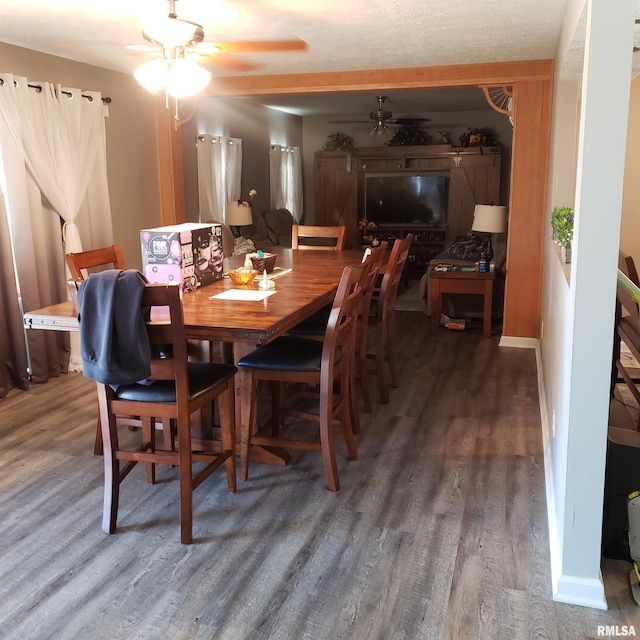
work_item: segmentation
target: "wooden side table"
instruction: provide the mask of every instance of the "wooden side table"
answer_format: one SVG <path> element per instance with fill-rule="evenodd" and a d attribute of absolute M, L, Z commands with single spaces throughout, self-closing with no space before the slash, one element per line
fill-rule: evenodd
<path fill-rule="evenodd" d="M 432 270 L 430 274 L 431 280 L 431 315 L 432 323 L 437 326 L 440 322 L 442 303 L 442 295 L 448 293 L 484 295 L 483 324 L 483 334 L 486 338 L 491 336 L 492 306 L 493 285 L 496 273 L 486 272 L 487 273 L 455 271 L 443 272 Z"/>

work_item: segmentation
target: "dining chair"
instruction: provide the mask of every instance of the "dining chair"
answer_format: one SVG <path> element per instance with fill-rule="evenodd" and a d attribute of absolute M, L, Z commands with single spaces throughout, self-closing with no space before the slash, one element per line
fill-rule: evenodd
<path fill-rule="evenodd" d="M 97 383 L 104 450 L 104 502 L 102 528 L 107 533 L 115 533 L 119 501 L 120 485 L 138 462 L 146 463 L 148 483 L 155 483 L 155 467 L 157 463 L 178 467 L 180 503 L 180 541 L 185 544 L 192 543 L 192 495 L 194 490 L 221 465 L 225 464 L 228 489 L 233 492 L 236 488 L 234 405 L 234 376 L 237 370 L 233 365 L 188 362 L 180 286 L 161 284 L 145 284 L 141 306 L 151 308 L 151 319 L 145 323 L 152 355 L 150 363 L 151 373 L 147 381 L 116 385 Z M 220 419 L 221 443 L 199 441 L 192 438 L 190 419 L 191 414 L 209 407 L 213 401 L 217 402 Z M 127 447 L 119 436 L 117 415 L 138 415 L 142 421 L 140 446 Z M 154 422 L 158 418 L 177 421 L 177 446 L 157 448 Z M 153 317 L 155 307 L 162 307 L 162 317 Z M 205 463 L 204 467 L 193 470 L 194 463 Z"/>
<path fill-rule="evenodd" d="M 341 251 L 344 249 L 346 226 L 323 226 L 301 225 L 292 225 L 292 249 L 330 250 Z"/>
<path fill-rule="evenodd" d="M 74 253 L 65 254 L 65 260 L 72 278 L 68 282 L 69 290 L 73 301 L 77 308 L 77 290 L 85 278 L 85 274 L 89 275 L 93 272 L 97 272 L 107 269 L 126 269 L 121 251 L 118 245 L 113 245 L 102 248 Z M 190 340 L 188 344 L 189 350 L 189 358 L 200 361 L 207 350 L 199 341 Z M 97 419 L 94 447 L 94 454 L 99 456 L 103 453 L 100 423 Z M 168 421 L 166 425 L 161 421 L 155 426 L 163 431 L 167 446 L 173 436 L 174 427 Z M 133 416 L 127 417 L 121 416 L 119 422 L 135 429 L 141 426 L 140 420 Z M 208 360 L 214 360 L 214 345 L 208 344 Z"/>
<path fill-rule="evenodd" d="M 247 385 L 251 391 L 248 399 L 243 397 L 242 414 L 250 417 L 243 423 L 240 448 L 241 479 L 247 480 L 252 445 L 321 451 L 326 481 L 330 490 L 336 491 L 340 489 L 333 433 L 334 416 L 340 420 L 349 459 L 354 460 L 357 456 L 351 421 L 350 404 L 350 371 L 355 343 L 355 332 L 357 315 L 362 304 L 363 290 L 361 282 L 367 267 L 363 264 L 345 268 L 338 286 L 323 341 L 289 336 L 280 337 L 252 351 L 238 361 L 238 366 L 243 368 L 247 375 Z M 319 414 L 282 407 L 276 402 L 270 424 L 258 425 L 259 385 L 263 381 L 274 382 L 276 398 L 283 399 L 278 387 L 285 382 L 319 386 Z M 313 440 L 284 437 L 281 423 L 284 415 L 319 422 L 319 437 Z"/>
<path fill-rule="evenodd" d="M 125 262 L 118 244 L 86 251 L 65 254 L 65 261 L 72 279 L 68 281 L 69 290 L 73 301 L 77 308 L 77 290 L 80 285 L 91 272 L 107 269 L 125 269 Z M 98 415 L 94 444 L 94 454 L 99 456 L 103 454 L 100 420 Z M 133 418 L 122 418 L 122 421 L 128 421 L 129 426 L 140 426 L 140 422 Z"/>
<path fill-rule="evenodd" d="M 356 382 L 358 383 L 362 396 L 365 413 L 372 413 L 372 404 L 369 380 L 366 363 L 366 357 L 368 345 L 368 336 L 369 320 L 373 295 L 382 273 L 383 267 L 388 255 L 388 244 L 385 240 L 376 247 L 372 247 L 368 258 L 371 269 L 366 283 L 362 309 L 359 318 L 356 337 L 356 347 L 354 354 L 356 361 L 354 368 L 355 379 L 354 384 L 354 392 Z M 357 419 L 356 426 L 357 432 L 359 432 L 359 419 Z M 354 411 L 357 412 L 354 395 Z"/>
<path fill-rule="evenodd" d="M 360 362 L 366 363 L 365 357 L 368 341 L 368 320 L 373 292 L 383 265 L 387 257 L 387 242 L 383 241 L 378 246 L 368 249 L 363 258 L 363 264 L 368 266 L 362 281 L 363 291 L 362 306 L 358 314 L 356 325 L 356 343 L 353 351 L 354 363 L 352 367 L 351 389 L 352 399 L 350 404 L 352 416 L 353 433 L 359 433 L 360 425 L 356 389 L 358 382 L 362 395 L 365 412 L 372 413 L 372 404 L 366 367 L 361 367 Z M 332 305 L 327 305 L 316 313 L 297 324 L 289 331 L 289 335 L 319 340 L 324 338 Z"/>
<path fill-rule="evenodd" d="M 390 402 L 389 386 L 398 388 L 398 380 L 397 369 L 393 352 L 393 334 L 395 309 L 398 287 L 409 253 L 413 237 L 411 233 L 404 238 L 395 240 L 379 287 L 374 290 L 369 317 L 369 325 L 373 330 L 372 342 L 374 351 L 369 351 L 371 344 L 366 349 L 360 352 L 360 371 L 366 370 L 368 360 L 374 360 L 381 403 L 386 404 Z"/>
<path fill-rule="evenodd" d="M 121 269 L 125 269 L 125 263 L 120 249 L 118 245 L 112 245 L 107 247 L 81 252 L 71 253 L 65 254 L 65 261 L 68 267 L 73 280 L 81 281 L 85 279 L 85 274 L 90 270 L 109 268 Z"/>

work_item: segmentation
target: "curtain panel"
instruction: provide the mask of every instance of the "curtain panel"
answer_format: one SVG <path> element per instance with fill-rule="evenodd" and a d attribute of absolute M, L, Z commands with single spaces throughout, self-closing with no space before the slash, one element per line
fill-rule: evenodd
<path fill-rule="evenodd" d="M 38 82 L 30 87 L 27 79 L 0 72 L 0 178 L 14 258 L 11 271 L 2 271 L 3 289 L 10 292 L 13 279 L 21 313 L 60 302 L 67 298 L 66 275 L 63 253 L 113 244 L 113 237 L 106 167 L 105 114 L 100 94 Z M 22 354 L 27 354 L 32 382 L 42 382 L 68 370 L 70 351 L 69 335 L 61 332 L 31 331 L 19 338 L 4 336 L 0 340 L 12 342 L 2 348 L 16 354 L 15 367 L 22 368 Z M 80 366 L 79 350 L 72 362 L 73 369 Z"/>
<path fill-rule="evenodd" d="M 225 222 L 227 203 L 240 199 L 241 193 L 242 149 L 242 140 L 237 138 L 199 134 L 196 143 L 199 204 L 199 220 Z"/>
<path fill-rule="evenodd" d="M 271 145 L 269 153 L 270 177 L 270 205 L 272 209 L 285 208 L 290 211 L 296 223 L 301 222 L 303 213 L 302 159 L 299 147 L 292 147 L 277 145 Z"/>
<path fill-rule="evenodd" d="M 7 277 L 0 276 L 0 320 L 4 328 L 4 333 L 0 337 L 0 398 L 5 397 L 11 388 L 16 387 L 24 390 L 28 389 L 28 362 L 25 348 L 23 322 L 16 280 L 13 276 L 14 272 L 14 257 L 10 239 L 10 233 L 5 211 L 3 195 L 0 191 L 0 274 L 7 274 Z"/>

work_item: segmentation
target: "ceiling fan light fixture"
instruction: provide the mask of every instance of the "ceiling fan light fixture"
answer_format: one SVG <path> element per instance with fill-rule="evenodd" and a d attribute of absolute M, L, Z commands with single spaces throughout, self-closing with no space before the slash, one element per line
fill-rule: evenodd
<path fill-rule="evenodd" d="M 376 135 L 387 135 L 390 133 L 389 129 L 386 124 L 382 120 L 378 120 L 378 121 L 372 128 L 369 134 L 373 136 Z"/>
<path fill-rule="evenodd" d="M 189 97 L 201 92 L 210 82 L 211 74 L 186 56 L 183 47 L 177 47 L 171 50 L 163 49 L 164 58 L 150 61 L 144 64 L 135 71 L 134 75 L 143 87 L 152 93 L 156 94 L 164 88 L 166 93 L 176 98 Z"/>
<path fill-rule="evenodd" d="M 167 17 L 155 17 L 145 22 L 142 27 L 143 37 L 149 41 L 166 47 L 187 46 L 202 41 L 203 32 L 201 26 L 195 23 L 169 16 Z"/>
<path fill-rule="evenodd" d="M 193 61 L 185 58 L 180 58 L 167 63 L 166 86 L 166 90 L 169 95 L 178 98 L 182 98 L 194 95 L 201 92 L 209 83 L 211 78 L 211 74 Z"/>
<path fill-rule="evenodd" d="M 144 64 L 134 71 L 134 75 L 137 81 L 149 92 L 156 94 L 165 86 L 165 81 L 167 74 L 167 62 L 163 59 L 154 59 Z"/>

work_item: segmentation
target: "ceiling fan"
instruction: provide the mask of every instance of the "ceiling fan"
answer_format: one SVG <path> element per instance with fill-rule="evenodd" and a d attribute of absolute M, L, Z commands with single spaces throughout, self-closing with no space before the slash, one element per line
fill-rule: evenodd
<path fill-rule="evenodd" d="M 330 121 L 332 123 L 373 123 L 373 127 L 371 131 L 371 135 L 382 135 L 390 132 L 387 125 L 414 125 L 418 122 L 431 120 L 430 118 L 422 117 L 393 117 L 393 112 L 384 110 L 383 103 L 387 100 L 387 96 L 376 96 L 378 103 L 378 109 L 369 113 L 369 121 L 359 120 L 352 120 Z"/>
<path fill-rule="evenodd" d="M 307 43 L 299 39 L 264 41 L 205 42 L 204 28 L 200 24 L 180 18 L 176 15 L 175 4 L 176 0 L 169 0 L 169 14 L 147 22 L 143 26 L 142 35 L 151 45 L 129 45 L 128 49 L 149 52 L 168 60 L 188 57 L 194 61 L 228 68 L 237 71 L 250 71 L 258 65 L 247 63 L 236 59 L 227 54 L 260 53 L 294 51 L 303 51 L 308 48 Z"/>

